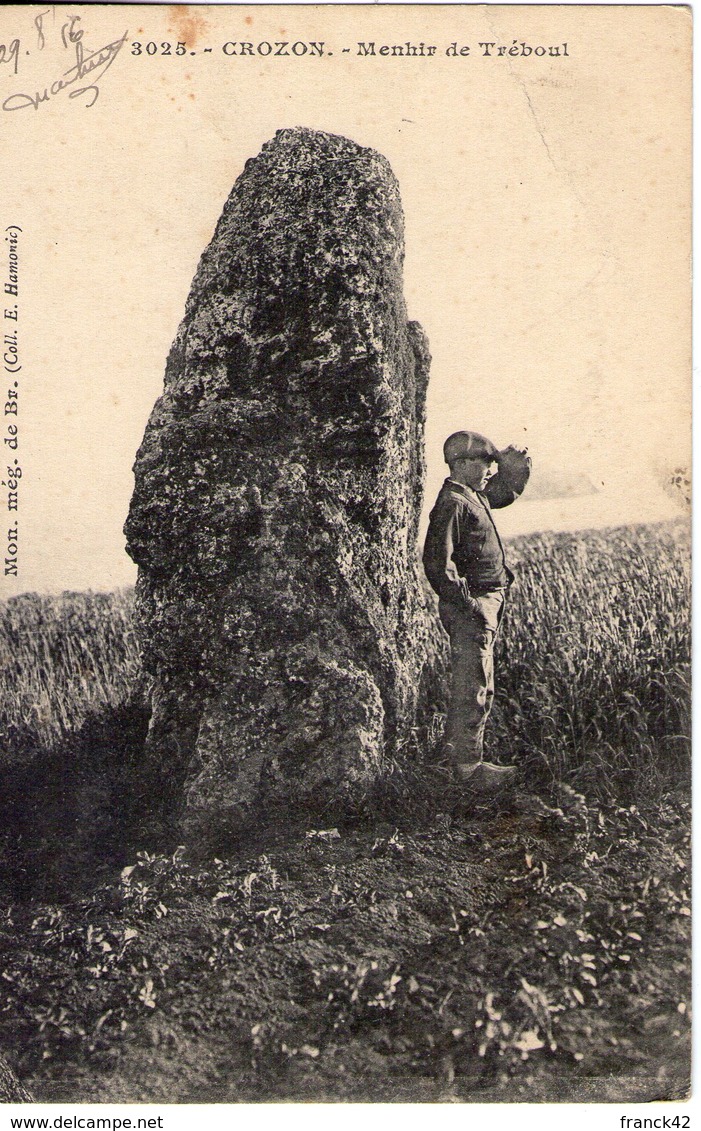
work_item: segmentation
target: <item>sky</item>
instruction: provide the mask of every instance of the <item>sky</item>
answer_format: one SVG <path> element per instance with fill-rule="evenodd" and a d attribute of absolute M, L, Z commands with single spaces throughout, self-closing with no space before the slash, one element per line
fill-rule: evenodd
<path fill-rule="evenodd" d="M 121 534 L 133 485 L 131 468 L 151 407 L 161 390 L 165 363 L 198 261 L 237 175 L 279 127 L 303 125 L 347 136 L 386 155 L 400 183 L 406 224 L 405 292 L 409 317 L 422 322 L 433 356 L 428 398 L 426 513 L 446 472 L 440 449 L 447 433 L 473 427 L 498 443 L 528 444 L 535 466 L 531 493 L 499 516 L 502 533 L 656 520 L 680 513 L 663 484 L 690 460 L 690 18 L 687 9 L 668 7 L 315 7 L 6 7 L 0 10 L 2 41 L 19 45 L 0 77 L 6 181 L 3 193 L 3 228 L 18 225 L 19 315 L 2 323 L 16 337 L 21 372 L 5 372 L 8 387 L 18 380 L 17 450 L 6 447 L 5 458 L 21 467 L 18 512 L 7 513 L 8 529 L 18 521 L 17 576 L 4 576 L 0 597 L 29 590 L 112 589 L 135 580 Z M 85 57 L 127 33 L 128 37 L 97 81 L 98 95 L 56 86 L 75 61 L 79 33 Z M 324 42 L 323 58 L 227 55 L 225 43 Z M 431 59 L 359 55 L 358 43 L 402 44 L 408 41 L 437 46 Z M 573 498 L 537 499 L 539 471 L 552 481 L 584 477 L 595 490 Z M 559 48 L 558 56 L 507 55 L 513 43 Z M 486 55 L 480 42 L 506 46 L 504 56 Z M 452 43 L 470 54 L 445 54 Z M 7 249 L 0 273 L 9 275 Z"/>

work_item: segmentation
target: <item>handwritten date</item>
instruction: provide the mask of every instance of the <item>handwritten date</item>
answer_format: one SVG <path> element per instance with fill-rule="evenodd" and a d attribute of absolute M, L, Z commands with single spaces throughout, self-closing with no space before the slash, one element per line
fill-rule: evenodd
<path fill-rule="evenodd" d="M 17 37 L 8 44 L 0 44 L 0 66 L 4 64 L 11 65 L 15 76 L 18 72 L 18 66 L 20 47 L 20 41 Z"/>
<path fill-rule="evenodd" d="M 53 96 L 67 90 L 69 99 L 85 96 L 85 106 L 90 107 L 95 103 L 100 93 L 98 83 L 112 64 L 127 40 L 128 31 L 117 39 L 93 51 L 86 48 L 80 15 L 70 15 L 61 28 L 61 44 L 63 49 L 73 55 L 75 61 L 57 77 L 32 93 L 20 92 L 12 94 L 3 101 L 2 110 L 13 111 L 30 107 L 36 110 Z M 4 64 L 12 66 L 14 75 L 18 74 L 21 45 L 19 37 L 8 44 L 0 44 L 0 67 Z M 48 28 L 45 34 L 44 17 L 49 15 L 50 8 L 36 16 L 34 21 L 37 37 L 37 49 L 43 52 L 47 44 Z M 82 82 L 89 76 L 88 82 Z"/>

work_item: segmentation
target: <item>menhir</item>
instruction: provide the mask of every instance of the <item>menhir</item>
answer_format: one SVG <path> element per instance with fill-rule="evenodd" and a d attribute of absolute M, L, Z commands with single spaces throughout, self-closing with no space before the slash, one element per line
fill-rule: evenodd
<path fill-rule="evenodd" d="M 137 612 L 153 703 L 146 759 L 159 797 L 167 797 L 193 838 L 212 828 L 238 829 L 261 805 L 327 802 L 369 784 L 410 742 L 420 696 L 431 666 L 433 636 L 417 564 L 416 543 L 424 474 L 423 433 L 429 358 L 425 336 L 417 323 L 408 322 L 402 293 L 403 219 L 397 182 L 383 156 L 341 137 L 299 128 L 279 131 L 238 178 L 200 263 L 166 367 L 164 392 L 153 409 L 135 464 L 135 489 L 125 530 L 130 556 L 138 563 Z"/>

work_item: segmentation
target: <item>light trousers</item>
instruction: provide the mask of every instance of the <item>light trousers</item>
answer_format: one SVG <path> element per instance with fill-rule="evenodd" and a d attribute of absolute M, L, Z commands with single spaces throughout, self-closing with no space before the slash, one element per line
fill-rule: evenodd
<path fill-rule="evenodd" d="M 450 761 L 459 764 L 470 764 L 483 760 L 484 731 L 494 698 L 494 672 L 493 651 L 504 608 L 504 592 L 497 590 L 475 598 L 475 610 L 439 600 L 439 616 L 450 638 L 451 658 L 451 689 L 444 741 L 444 752 Z"/>

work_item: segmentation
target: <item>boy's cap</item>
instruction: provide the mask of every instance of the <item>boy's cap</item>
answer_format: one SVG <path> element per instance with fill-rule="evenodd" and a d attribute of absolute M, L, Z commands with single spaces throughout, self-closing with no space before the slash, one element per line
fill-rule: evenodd
<path fill-rule="evenodd" d="M 449 465 L 457 459 L 478 459 L 497 460 L 499 455 L 498 449 L 491 441 L 481 434 L 470 431 L 460 431 L 449 436 L 444 445 L 444 459 Z"/>

